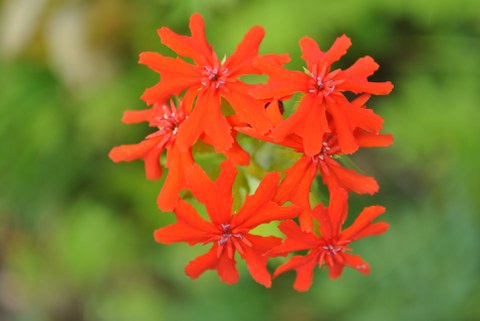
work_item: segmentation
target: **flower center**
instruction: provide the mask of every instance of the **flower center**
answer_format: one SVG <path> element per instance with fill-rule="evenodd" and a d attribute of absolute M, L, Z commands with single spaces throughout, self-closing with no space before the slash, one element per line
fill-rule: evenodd
<path fill-rule="evenodd" d="M 330 95 L 335 89 L 335 82 L 332 80 L 327 80 L 320 76 L 316 77 L 311 77 L 314 79 L 313 88 L 308 91 L 311 93 L 322 93 L 326 97 Z"/>
<path fill-rule="evenodd" d="M 346 247 L 349 242 L 343 241 L 338 242 L 331 240 L 322 245 L 320 248 L 321 253 L 319 257 L 318 264 L 320 267 L 324 263 L 331 267 L 337 264 L 345 264 L 344 259 L 343 252 L 346 250 L 351 250 L 350 248 Z"/>
<path fill-rule="evenodd" d="M 243 253 L 242 246 L 247 246 L 251 247 L 253 245 L 240 233 L 235 233 L 231 228 L 230 224 L 220 224 L 220 229 L 221 227 L 222 234 L 217 240 L 218 248 L 217 253 L 217 257 L 220 257 L 225 247 L 226 248 L 228 257 L 233 258 L 235 249 L 241 253 Z"/>
<path fill-rule="evenodd" d="M 155 133 L 150 134 L 147 138 L 151 138 L 161 136 L 165 138 L 165 143 L 168 145 L 174 142 L 178 127 L 183 121 L 187 117 L 184 112 L 182 108 L 176 109 L 172 101 L 170 105 L 164 104 L 159 107 L 159 113 L 153 117 L 152 121 L 150 122 L 150 126 L 159 128 Z M 163 111 L 163 115 L 157 115 L 162 113 Z"/>
<path fill-rule="evenodd" d="M 155 120 L 156 125 L 160 131 L 169 131 L 175 133 L 180 122 L 175 116 L 176 116 L 174 111 L 171 115 L 165 114 L 161 117 L 157 116 Z"/>
<path fill-rule="evenodd" d="M 325 251 L 328 256 L 335 256 L 338 252 L 342 252 L 345 248 L 344 246 L 333 246 L 332 244 L 329 244 L 322 246 L 322 248 Z"/>
<path fill-rule="evenodd" d="M 229 69 L 227 68 L 223 70 L 221 68 L 208 66 L 204 66 L 202 72 L 204 76 L 204 77 L 201 82 L 201 83 L 204 87 L 205 88 L 212 88 L 217 89 L 222 85 L 226 83 L 228 74 L 229 74 Z"/>
<path fill-rule="evenodd" d="M 238 233 L 236 234 L 232 233 L 231 229 L 230 228 L 230 224 L 221 224 L 221 227 L 223 231 L 223 234 L 217 242 L 218 242 L 218 245 L 223 245 L 228 242 L 231 238 L 232 236 L 236 238 L 241 239 L 243 238 L 242 234 Z"/>
<path fill-rule="evenodd" d="M 330 152 L 331 148 L 329 147 L 327 142 L 323 142 L 323 146 L 321 151 L 320 152 L 317 156 L 319 159 L 323 161 L 326 157 L 331 157 Z"/>
<path fill-rule="evenodd" d="M 335 155 L 341 153 L 341 151 L 337 141 L 336 137 L 331 135 L 332 134 L 326 134 L 323 141 L 321 151 L 317 154 L 313 156 L 312 155 L 312 160 L 317 163 L 320 161 L 324 161 L 328 157 L 332 158 Z"/>

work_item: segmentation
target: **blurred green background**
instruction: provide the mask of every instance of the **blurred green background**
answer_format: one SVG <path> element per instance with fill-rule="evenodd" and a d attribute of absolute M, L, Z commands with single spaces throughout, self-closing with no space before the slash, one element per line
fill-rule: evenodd
<path fill-rule="evenodd" d="M 297 321 L 330 320 L 480 320 L 480 154 L 479 150 L 480 126 L 480 2 L 472 0 L 340 0 L 336 1 L 246 0 L 89 0 L 4 0 L 0 2 L 0 320 L 29 321 L 60 320 L 160 321 L 165 320 L 293 320 Z M 301 294 L 292 290 L 293 271 L 276 279 L 271 290 L 254 283 L 242 264 L 239 285 L 223 285 L 211 270 L 193 282 L 182 273 L 185 265 L 205 249 L 179 244 L 164 246 L 153 242 L 153 230 L 174 221 L 172 214 L 159 212 L 154 201 L 162 183 L 146 181 L 142 162 L 114 164 L 106 156 L 112 146 L 140 141 L 149 131 L 144 125 L 126 126 L 120 122 L 123 110 L 146 108 L 139 98 L 144 89 L 156 83 L 159 75 L 136 63 L 141 51 L 169 52 L 160 43 L 155 30 L 164 25 L 186 35 L 189 15 L 199 11 L 206 20 L 208 38 L 220 56 L 231 53 L 246 31 L 256 23 L 265 27 L 267 34 L 260 51 L 292 54 L 291 68 L 302 68 L 298 40 L 305 35 L 313 36 L 325 50 L 343 32 L 352 38 L 353 46 L 338 66 L 347 66 L 362 55 L 372 55 L 382 66 L 373 80 L 392 80 L 396 87 L 389 97 L 376 97 L 368 104 L 385 118 L 385 131 L 395 135 L 395 144 L 388 149 L 362 151 L 353 158 L 360 168 L 377 178 L 382 189 L 376 196 L 352 196 L 351 214 L 356 216 L 363 205 L 382 204 L 388 208 L 384 219 L 392 224 L 387 234 L 354 243 L 354 250 L 370 263 L 373 271 L 368 277 L 348 269 L 339 280 L 329 281 L 326 271 L 317 270 L 311 291 Z"/>

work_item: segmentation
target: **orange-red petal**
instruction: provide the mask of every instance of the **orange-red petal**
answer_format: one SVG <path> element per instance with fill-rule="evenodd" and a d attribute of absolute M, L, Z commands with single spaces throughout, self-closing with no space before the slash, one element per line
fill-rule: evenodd
<path fill-rule="evenodd" d="M 321 65 L 325 65 L 329 66 L 340 59 L 341 57 L 345 55 L 348 49 L 351 45 L 351 41 L 350 38 L 345 35 L 341 35 L 343 36 L 338 37 L 328 51 L 323 55 L 321 60 L 319 64 Z"/>
<path fill-rule="evenodd" d="M 237 170 L 230 161 L 224 161 L 221 165 L 221 171 L 216 181 L 213 183 L 200 166 L 196 164 L 187 169 L 187 174 L 186 181 L 188 187 L 199 201 L 205 205 L 211 221 L 217 225 L 230 222 L 233 199 L 231 194 L 232 190 L 232 186 L 236 176 Z"/>
<path fill-rule="evenodd" d="M 379 188 L 378 184 L 374 178 L 360 174 L 351 169 L 347 169 L 339 165 L 337 162 L 330 158 L 326 158 L 326 164 L 328 164 L 329 173 L 327 173 L 321 168 L 321 173 L 325 184 L 329 186 L 339 186 L 349 191 L 352 191 L 358 194 L 368 194 L 372 195 L 377 192 Z"/>
<path fill-rule="evenodd" d="M 195 108 L 194 113 L 196 109 L 204 109 L 203 124 L 201 124 L 203 132 L 211 138 L 212 144 L 217 152 L 224 153 L 232 147 L 234 140 L 231 131 L 231 127 L 226 118 L 221 111 L 221 107 L 220 96 L 214 93 L 207 93 L 204 95 L 199 95 Z"/>
<path fill-rule="evenodd" d="M 322 235 L 325 239 L 333 238 L 340 234 L 341 228 L 343 224 L 347 217 L 348 211 L 348 194 L 345 190 L 341 189 L 334 189 L 330 191 L 330 199 L 328 209 L 328 220 L 330 221 L 331 231 L 330 233 L 326 233 L 326 230 L 321 227 Z M 325 224 L 325 220 L 321 220 L 323 221 L 319 221 L 321 225 Z"/>
<path fill-rule="evenodd" d="M 328 124 L 324 106 L 318 102 L 318 99 L 313 99 L 311 103 L 310 109 L 308 114 L 298 125 L 295 131 L 297 134 L 303 138 L 303 143 L 304 153 L 308 156 L 312 156 L 320 153 L 323 147 L 323 140 L 324 134 L 330 131 L 329 125 Z M 307 96 L 303 99 L 307 100 Z"/>
<path fill-rule="evenodd" d="M 268 257 L 263 255 L 262 251 L 258 251 L 259 247 L 273 246 L 277 245 L 282 241 L 278 238 L 274 237 L 262 237 L 258 236 L 248 235 L 248 240 L 252 245 L 251 247 L 245 246 L 241 255 L 245 261 L 248 269 L 254 280 L 268 288 L 271 287 L 271 276 L 266 266 L 267 264 Z"/>
<path fill-rule="evenodd" d="M 209 269 L 214 269 L 216 264 L 218 260 L 216 246 L 214 245 L 207 253 L 192 260 L 185 268 L 185 272 L 189 277 L 193 279 L 197 278 L 204 272 Z"/>
<path fill-rule="evenodd" d="M 201 75 L 197 67 L 191 64 L 186 62 L 179 57 L 175 58 L 167 57 L 155 52 L 142 52 L 140 54 L 139 63 L 146 65 L 151 69 L 156 72 L 160 74 L 173 74 L 177 77 L 196 77 L 200 79 Z"/>
<path fill-rule="evenodd" d="M 207 241 L 211 236 L 211 232 L 215 230 L 213 225 L 202 218 L 191 205 L 180 199 L 175 209 L 175 213 L 177 218 L 177 223 L 156 230 L 154 234 L 155 240 L 160 243 L 167 244 L 182 242 L 186 242 L 191 245 Z"/>
<path fill-rule="evenodd" d="M 378 95 L 385 95 L 390 93 L 393 88 L 392 82 L 370 82 L 366 79 L 378 69 L 378 65 L 371 57 L 367 56 L 357 60 L 352 66 L 345 70 L 340 72 L 340 73 L 337 77 L 346 80 L 338 86 L 338 90 L 346 90 L 357 94 L 362 93 L 368 93 Z"/>
<path fill-rule="evenodd" d="M 336 131 L 339 145 L 343 153 L 350 154 L 355 152 L 359 147 L 354 138 L 353 134 L 354 128 L 351 124 L 348 115 L 345 111 L 345 108 L 350 108 L 346 99 L 341 95 L 332 96 L 334 97 L 329 97 L 329 99 L 326 99 L 326 106 L 328 113 L 332 116 Z M 343 102 L 347 103 L 345 105 Z"/>
<path fill-rule="evenodd" d="M 280 204 L 290 201 L 302 207 L 305 213 L 310 211 L 310 205 L 309 196 L 312 183 L 317 174 L 316 164 L 312 161 L 311 157 L 306 156 L 302 156 L 293 166 L 285 171 L 286 175 L 279 187 L 275 199 Z"/>
<path fill-rule="evenodd" d="M 162 167 L 160 163 L 160 157 L 163 152 L 163 148 L 152 148 L 152 150 L 144 157 L 144 161 L 145 171 L 147 179 L 151 180 L 155 180 L 160 178 L 162 175 Z"/>
<path fill-rule="evenodd" d="M 205 254 L 193 260 L 186 266 L 185 271 L 186 274 L 193 279 L 197 278 L 204 272 L 209 269 L 216 270 L 222 282 L 229 284 L 233 284 L 237 282 L 239 277 L 238 271 L 235 266 L 236 263 L 234 259 L 229 258 L 226 252 L 227 251 L 223 251 L 219 257 L 217 256 L 218 250 L 217 251 L 218 245 L 214 242 L 214 246 Z"/>
<path fill-rule="evenodd" d="M 160 138 L 148 139 L 137 144 L 123 145 L 115 147 L 110 151 L 109 156 L 114 162 L 126 161 L 130 161 L 143 158 L 145 167 L 147 179 L 155 180 L 161 177 L 162 173 L 162 169 L 159 158 L 164 149 L 165 143 L 165 137 L 158 137 Z"/>
<path fill-rule="evenodd" d="M 195 62 L 199 65 L 214 65 L 214 54 L 211 46 L 208 42 L 206 38 L 205 28 L 205 24 L 202 16 L 197 13 L 193 13 L 190 19 L 189 26 L 193 40 L 197 46 L 197 49 L 201 55 L 201 60 Z"/>
<path fill-rule="evenodd" d="M 294 256 L 287 262 L 279 266 L 274 273 L 274 277 L 289 270 L 295 270 L 297 274 L 294 284 L 294 289 L 300 292 L 306 291 L 312 286 L 314 270 L 317 263 L 316 256 L 313 252 L 305 256 Z"/>
<path fill-rule="evenodd" d="M 143 100 L 149 105 L 167 100 L 172 96 L 177 95 L 187 88 L 188 88 L 200 83 L 199 78 L 184 77 L 179 78 L 163 79 L 158 83 L 151 87 L 146 89 L 140 98 Z"/>
<path fill-rule="evenodd" d="M 244 166 L 249 164 L 250 160 L 250 154 L 243 149 L 235 140 L 232 146 L 232 147 L 225 152 L 224 153 L 227 159 L 231 161 L 235 164 Z"/>
<path fill-rule="evenodd" d="M 169 170 L 165 181 L 157 199 L 157 204 L 160 209 L 164 211 L 171 211 L 176 205 L 179 198 L 179 194 L 185 183 L 185 176 L 184 172 L 186 168 L 193 164 L 193 160 L 189 152 L 181 152 L 175 144 L 167 150 L 167 159 L 166 166 Z"/>
<path fill-rule="evenodd" d="M 356 219 L 351 226 L 346 229 L 342 233 L 342 239 L 351 241 L 371 235 L 376 235 L 384 233 L 388 229 L 389 225 L 385 222 L 381 222 L 372 224 L 373 220 L 385 212 L 385 208 L 382 206 L 371 206 L 364 209 Z"/>
<path fill-rule="evenodd" d="M 310 94 L 306 94 L 303 98 L 300 103 L 297 110 L 288 118 L 282 122 L 276 127 L 272 130 L 272 136 L 275 140 L 280 141 L 286 136 L 290 134 L 300 132 L 299 135 L 302 133 L 306 135 L 307 133 L 304 128 L 304 123 L 309 116 L 312 108 L 324 108 L 317 103 L 317 97 Z M 322 124 L 324 124 L 324 120 L 319 120 L 320 124 L 316 125 L 323 127 Z M 321 136 L 319 139 L 321 142 Z"/>
<path fill-rule="evenodd" d="M 247 195 L 244 204 L 232 220 L 232 224 L 236 226 L 244 226 L 245 224 L 249 225 L 248 221 L 256 217 L 258 212 L 269 203 L 270 203 L 272 199 L 276 192 L 278 183 L 280 179 L 280 173 L 276 172 L 271 172 L 265 176 L 259 185 L 256 191 L 253 195 Z"/>
<path fill-rule="evenodd" d="M 346 265 L 351 267 L 364 274 L 369 274 L 370 270 L 369 264 L 363 260 L 360 256 L 347 253 L 344 253 L 344 257 L 345 263 Z"/>
<path fill-rule="evenodd" d="M 205 37 L 205 26 L 202 17 L 198 14 L 193 14 L 190 19 L 190 23 L 189 23 L 192 36 L 188 36 L 178 35 L 167 27 L 163 27 L 157 30 L 163 44 L 165 45 L 181 56 L 193 59 L 196 64 L 201 66 L 213 64 L 213 52 Z"/>
<path fill-rule="evenodd" d="M 393 142 L 393 136 L 390 134 L 383 134 L 371 133 L 363 131 L 356 131 L 355 136 L 357 143 L 360 147 L 385 147 L 390 146 Z"/>
<path fill-rule="evenodd" d="M 230 77 L 236 77 L 240 76 L 244 74 L 252 74 L 257 73 L 257 69 L 252 66 L 253 60 L 258 54 L 259 47 L 262 40 L 265 34 L 265 32 L 263 28 L 259 26 L 255 26 L 248 31 L 241 42 L 240 42 L 235 51 L 231 56 L 229 56 L 225 62 L 225 66 L 230 70 Z"/>
<path fill-rule="evenodd" d="M 351 44 L 350 40 L 347 36 L 343 35 L 337 38 L 334 43 L 329 50 L 324 53 L 320 49 L 316 41 L 309 37 L 303 37 L 299 42 L 302 52 L 302 59 L 306 61 L 308 70 L 318 75 L 323 67 L 327 73 L 330 68 L 331 64 L 340 59 L 347 51 Z M 323 74 L 318 76 L 324 76 Z"/>
<path fill-rule="evenodd" d="M 310 77 L 304 73 L 299 71 L 291 71 L 284 68 L 269 57 L 259 56 L 254 61 L 254 66 L 270 77 L 266 85 L 259 85 L 250 91 L 251 95 L 255 98 L 260 99 L 265 99 L 276 98 L 281 99 L 291 95 L 296 92 L 308 92 L 308 82 L 310 81 Z"/>
<path fill-rule="evenodd" d="M 287 220 L 280 223 L 279 228 L 286 237 L 282 244 L 272 249 L 268 254 L 275 255 L 284 255 L 291 252 L 303 250 L 312 249 L 316 247 L 320 244 L 320 240 L 314 233 L 310 232 L 306 232 L 301 229 L 293 220 Z"/>
<path fill-rule="evenodd" d="M 200 136 L 203 131 L 203 126 L 205 126 L 205 113 L 208 111 L 203 108 L 195 108 L 188 118 L 183 121 L 179 126 L 176 138 L 176 143 L 182 151 L 188 150 L 196 143 Z"/>
<path fill-rule="evenodd" d="M 122 122 L 127 124 L 131 124 L 150 121 L 152 113 L 152 109 L 147 109 L 143 110 L 129 110 L 125 111 L 122 118 Z"/>
<path fill-rule="evenodd" d="M 126 161 L 131 161 L 136 159 L 140 159 L 146 156 L 146 154 L 150 152 L 158 143 L 160 139 L 149 139 L 141 142 L 137 144 L 133 144 L 123 145 L 115 147 L 110 151 L 109 156 L 111 160 L 115 162 Z"/>
<path fill-rule="evenodd" d="M 343 271 L 344 267 L 344 265 L 342 264 L 336 264 L 332 265 L 329 265 L 329 276 L 331 279 L 335 279 L 340 277 Z"/>
<path fill-rule="evenodd" d="M 230 103 L 231 107 L 235 110 L 236 114 L 240 121 L 250 124 L 254 129 L 260 133 L 265 133 L 271 129 L 272 125 L 265 111 L 263 102 L 252 98 L 248 93 L 249 86 L 241 83 L 232 83 L 228 85 L 228 91 L 223 91 L 222 96 Z"/>

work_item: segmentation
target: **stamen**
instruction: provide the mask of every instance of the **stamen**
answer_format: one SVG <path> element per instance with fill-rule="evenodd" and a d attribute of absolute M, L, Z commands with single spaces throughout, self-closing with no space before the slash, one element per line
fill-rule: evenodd
<path fill-rule="evenodd" d="M 222 80 L 218 80 L 215 86 L 216 90 L 217 89 L 222 85 L 226 83 L 226 82 Z"/>
<path fill-rule="evenodd" d="M 324 141 L 322 144 L 323 147 L 322 148 L 319 154 L 317 154 L 318 159 L 322 161 L 327 157 L 332 157 L 331 153 L 331 149 L 329 145 L 328 146 L 328 142 Z M 313 158 L 313 161 L 315 161 L 315 158 Z"/>
<path fill-rule="evenodd" d="M 208 87 L 212 85 L 215 89 L 217 89 L 222 85 L 226 83 L 225 77 L 228 75 L 230 69 L 226 68 L 225 70 L 221 71 L 219 67 L 203 66 L 204 71 L 203 73 L 205 77 L 201 82 L 201 86 Z"/>
<path fill-rule="evenodd" d="M 328 91 L 324 94 L 325 96 L 326 97 L 330 95 L 333 91 L 335 89 L 335 85 L 332 84 L 329 88 L 328 86 Z"/>
<path fill-rule="evenodd" d="M 312 75 L 313 80 L 315 81 L 314 86 L 314 88 L 310 89 L 309 88 L 309 93 L 311 93 L 322 92 L 325 97 L 327 97 L 335 90 L 335 86 L 337 82 L 331 79 L 331 74 L 330 74 L 326 76 L 327 80 L 325 80 L 324 74 L 323 76 L 324 71 L 323 68 L 319 75 L 315 76 Z"/>
<path fill-rule="evenodd" d="M 172 144 L 175 140 L 175 136 L 177 132 L 179 126 L 183 121 L 186 117 L 183 110 L 176 108 L 171 100 L 170 105 L 164 104 L 158 107 L 163 112 L 159 115 L 154 115 L 150 123 L 150 126 L 155 127 L 159 130 L 147 136 L 147 139 L 157 137 L 162 137 L 161 142 L 159 146 L 164 149 L 166 143 L 167 147 Z"/>
<path fill-rule="evenodd" d="M 318 86 L 320 90 L 323 89 L 324 85 L 322 80 L 319 76 L 319 78 L 317 78 L 317 88 Z"/>
<path fill-rule="evenodd" d="M 220 224 L 220 228 L 222 229 L 223 234 L 217 239 L 217 243 L 219 247 L 217 251 L 217 256 L 221 255 L 222 252 L 225 245 L 227 248 L 229 258 L 233 258 L 234 249 L 237 249 L 241 254 L 243 251 L 240 241 L 241 242 L 248 246 L 251 246 L 251 243 L 243 237 L 242 233 L 233 233 L 230 229 L 230 224 Z"/>
<path fill-rule="evenodd" d="M 224 231 L 230 228 L 230 224 L 221 224 L 221 226 Z"/>
<path fill-rule="evenodd" d="M 327 255 L 332 256 L 332 255 L 336 255 L 338 252 L 342 251 L 342 248 L 340 247 L 335 248 L 330 244 L 323 246 L 322 248 L 326 251 Z"/>

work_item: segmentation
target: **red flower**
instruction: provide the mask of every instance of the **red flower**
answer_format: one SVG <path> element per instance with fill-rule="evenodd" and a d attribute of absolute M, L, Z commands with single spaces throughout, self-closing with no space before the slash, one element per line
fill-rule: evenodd
<path fill-rule="evenodd" d="M 331 65 L 343 56 L 351 44 L 350 39 L 344 35 L 337 39 L 331 48 L 326 52 L 322 52 L 312 38 L 305 37 L 300 40 L 300 46 L 308 69 L 306 73 L 287 70 L 267 59 L 256 58 L 256 66 L 270 76 L 267 85 L 259 85 L 251 92 L 254 97 L 261 99 L 271 98 L 282 99 L 289 97 L 298 91 L 305 94 L 296 110 L 293 114 L 274 129 L 272 135 L 278 141 L 282 140 L 285 136 L 294 133 L 302 137 L 305 153 L 309 155 L 316 155 L 322 151 L 322 141 L 317 138 L 331 131 L 330 118 L 336 129 L 340 146 L 343 152 L 352 153 L 358 149 L 358 145 L 353 136 L 353 132 L 356 127 L 372 132 L 379 132 L 382 126 L 383 119 L 371 111 L 352 105 L 343 94 L 345 90 L 356 94 L 367 93 L 379 95 L 389 93 L 393 87 L 390 82 L 375 83 L 367 80 L 379 67 L 371 57 L 363 57 L 346 70 L 337 69 L 331 72 Z"/>
<path fill-rule="evenodd" d="M 139 111 L 126 111 L 122 120 L 124 123 L 135 123 L 144 121 L 148 121 L 150 126 L 159 129 L 154 133 L 148 135 L 145 140 L 137 144 L 123 145 L 114 148 L 110 151 L 109 156 L 114 162 L 127 161 L 131 161 L 137 159 L 143 159 L 145 164 L 146 175 L 148 179 L 157 179 L 161 177 L 162 173 L 162 168 L 160 162 L 160 157 L 164 150 L 167 149 L 167 154 L 166 167 L 169 169 L 167 177 L 157 200 L 159 208 L 165 211 L 169 211 L 173 209 L 178 199 L 178 195 L 184 184 L 185 179 L 183 169 L 193 164 L 193 159 L 190 150 L 186 152 L 181 151 L 175 143 L 178 126 L 186 119 L 185 106 L 189 103 L 185 99 L 177 110 L 172 101 L 168 106 L 166 103 L 156 103 L 151 109 Z"/>
<path fill-rule="evenodd" d="M 191 116 L 180 126 L 177 141 L 182 150 L 186 150 L 195 143 L 199 136 L 203 133 L 210 137 L 217 151 L 224 152 L 230 148 L 234 140 L 231 135 L 231 127 L 221 110 L 221 98 L 225 99 L 232 107 L 241 121 L 247 123 L 261 132 L 265 132 L 272 128 L 264 112 L 262 102 L 256 100 L 248 94 L 250 86 L 242 82 L 237 78 L 246 74 L 259 73 L 252 65 L 253 59 L 258 56 L 258 49 L 265 32 L 261 27 L 253 27 L 246 35 L 233 54 L 222 63 L 206 40 L 204 23 L 202 17 L 198 14 L 192 14 L 190 21 L 191 36 L 180 36 L 164 26 L 158 32 L 163 44 L 167 46 L 181 56 L 192 59 L 195 64 L 190 64 L 179 58 L 165 57 L 158 53 L 145 52 L 140 55 L 140 63 L 145 64 L 162 76 L 158 84 L 146 90 L 142 97 L 148 104 L 152 104 L 167 99 L 171 96 L 179 94 L 185 90 L 189 93 L 193 93 L 197 98 Z M 272 57 L 268 56 L 267 61 L 276 61 Z"/>
<path fill-rule="evenodd" d="M 176 143 L 176 138 L 179 125 L 183 123 L 188 116 L 187 110 L 191 109 L 192 95 L 184 97 L 177 110 L 172 100 L 170 104 L 162 103 L 157 103 L 150 109 L 138 111 L 128 111 L 124 113 L 123 122 L 128 123 L 148 122 L 151 127 L 157 128 L 157 131 L 147 136 L 144 141 L 137 144 L 123 145 L 113 148 L 108 156 L 115 162 L 128 161 L 139 159 L 144 159 L 146 174 L 147 178 L 154 180 L 160 178 L 162 174 L 162 167 L 160 161 L 160 157 L 164 150 L 167 150 L 166 166 L 169 170 L 166 179 L 157 199 L 158 207 L 164 211 L 171 211 L 176 205 L 179 193 L 185 184 L 185 178 L 184 169 L 189 167 L 194 162 L 190 148 L 186 153 L 179 149 Z M 232 161 L 237 164 L 245 165 L 249 163 L 249 156 L 235 141 L 232 147 L 224 154 Z M 202 137 L 202 139 L 209 143 L 208 137 Z"/>
<path fill-rule="evenodd" d="M 308 232 L 312 226 L 310 214 L 311 209 L 309 197 L 312 183 L 319 172 L 324 184 L 327 185 L 329 191 L 337 189 L 341 189 L 347 192 L 352 191 L 358 194 L 373 194 L 377 192 L 379 187 L 375 179 L 358 173 L 353 170 L 345 168 L 338 163 L 333 157 L 342 153 L 334 136 L 327 136 L 323 141 L 323 148 L 319 154 L 312 156 L 303 155 L 294 165 L 285 171 L 286 175 L 278 189 L 278 192 L 275 199 L 281 204 L 290 201 L 303 207 L 304 211 L 300 217 L 301 227 Z M 391 135 L 376 135 L 363 132 L 355 137 L 358 143 L 363 147 L 367 147 L 362 144 L 370 143 L 369 147 L 374 147 L 387 146 L 392 143 Z"/>
<path fill-rule="evenodd" d="M 267 258 L 264 254 L 275 246 L 280 244 L 281 240 L 274 236 L 266 237 L 251 234 L 250 230 L 262 224 L 277 220 L 292 218 L 299 214 L 300 209 L 294 206 L 282 207 L 272 201 L 280 178 L 280 173 L 270 173 L 263 179 L 254 195 L 247 197 L 243 206 L 236 214 L 232 214 L 232 187 L 237 171 L 230 161 L 222 162 L 220 175 L 215 182 L 211 181 L 202 169 L 198 165 L 194 165 L 187 170 L 187 185 L 197 199 L 205 205 L 210 221 L 204 220 L 191 205 L 181 200 L 174 211 L 177 217 L 177 223 L 157 230 L 154 235 L 157 242 L 167 244 L 179 242 L 186 242 L 191 245 L 212 243 L 212 247 L 207 253 L 190 262 L 185 269 L 187 275 L 195 279 L 206 270 L 211 269 L 216 270 L 223 282 L 231 284 L 237 282 L 239 276 L 236 267 L 235 253 L 238 252 L 245 261 L 252 277 L 259 283 L 267 287 L 271 287 L 271 276 L 266 268 Z"/>
<path fill-rule="evenodd" d="M 310 231 L 312 227 L 310 199 L 310 193 L 313 180 L 320 174 L 324 183 L 330 191 L 337 189 L 342 189 L 348 192 L 352 191 L 358 194 L 373 194 L 377 192 L 379 187 L 375 179 L 358 173 L 353 170 L 345 168 L 338 163 L 334 157 L 338 155 L 344 154 L 338 142 L 334 127 L 334 132 L 330 134 L 325 134 L 321 142 L 322 149 L 318 154 L 309 156 L 305 153 L 301 138 L 295 134 L 291 134 L 276 143 L 287 146 L 303 154 L 295 164 L 285 171 L 286 175 L 279 187 L 275 199 L 280 204 L 290 201 L 302 207 L 303 211 L 300 217 L 300 224 L 303 230 Z M 389 135 L 370 133 L 357 128 L 353 133 L 356 144 L 361 147 L 385 147 L 393 143 L 393 137 Z M 278 123 L 281 116 L 279 112 L 278 102 L 274 100 L 268 107 L 268 113 L 273 123 Z M 272 142 L 276 141 L 270 135 L 260 135 L 250 128 L 238 128 L 239 131 L 257 138 Z M 364 108 L 364 104 L 368 98 L 368 95 L 363 95 L 352 101 L 351 105 L 369 111 L 369 109 Z"/>
<path fill-rule="evenodd" d="M 279 246 L 273 249 L 271 254 L 284 255 L 293 251 L 310 250 L 305 256 L 294 256 L 287 262 L 278 267 L 274 273 L 274 277 L 289 270 L 294 270 L 298 273 L 293 287 L 298 291 L 307 291 L 312 283 L 315 265 L 329 267 L 329 274 L 332 279 L 339 277 L 345 266 L 349 266 L 367 275 L 370 270 L 369 265 L 358 256 L 347 253 L 349 244 L 358 239 L 371 235 L 383 234 L 390 226 L 385 222 L 372 222 L 375 218 L 384 213 L 385 208 L 381 206 L 371 206 L 364 209 L 349 228 L 342 230 L 342 226 L 347 216 L 348 208 L 347 195 L 345 191 L 339 190 L 332 192 L 329 207 L 325 208 L 321 204 L 313 210 L 314 218 L 319 222 L 319 235 L 313 232 L 304 232 L 294 221 L 290 220 L 283 222 L 279 225 L 280 230 L 286 235 L 285 241 Z"/>

